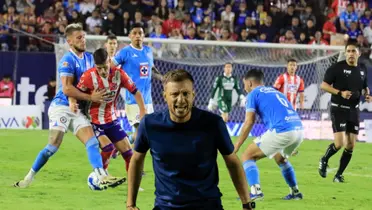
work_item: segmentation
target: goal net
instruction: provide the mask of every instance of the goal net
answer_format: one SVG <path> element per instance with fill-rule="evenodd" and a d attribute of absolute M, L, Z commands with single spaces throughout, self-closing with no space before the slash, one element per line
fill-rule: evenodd
<path fill-rule="evenodd" d="M 226 62 L 233 62 L 233 73 L 237 78 L 242 79 L 245 72 L 250 69 L 255 68 L 259 68 L 264 72 L 265 78 L 265 84 L 271 86 L 279 75 L 286 72 L 286 66 L 288 58 L 293 58 L 297 60 L 298 65 L 297 74 L 303 78 L 305 85 L 305 97 L 304 110 L 297 110 L 304 122 L 306 135 L 305 138 L 310 139 L 332 139 L 332 130 L 328 113 L 328 106 L 330 99 L 330 95 L 320 90 L 319 86 L 323 79 L 325 72 L 328 67 L 342 58 L 341 53 L 344 47 L 334 46 L 300 45 L 280 44 L 252 43 L 232 42 L 189 40 L 154 39 L 145 39 L 145 43 L 151 45 L 154 51 L 155 65 L 163 74 L 170 70 L 182 68 L 189 71 L 193 76 L 195 80 L 195 88 L 196 94 L 195 105 L 205 110 L 211 97 L 212 86 L 216 77 L 223 74 L 223 67 Z M 237 94 L 233 94 L 233 101 L 234 105 L 232 111 L 229 116 L 229 122 L 227 126 L 231 136 L 235 136 L 239 134 L 245 115 L 244 107 L 239 106 Z M 165 109 L 166 105 L 162 96 L 162 87 L 160 81 L 154 81 L 152 91 L 153 102 L 155 111 Z M 106 36 L 87 36 L 87 51 L 93 52 L 100 47 L 104 46 Z M 124 119 L 122 124 L 125 130 L 130 130 L 125 118 L 124 103 L 123 98 L 119 96 L 118 107 L 119 109 L 118 114 Z M 57 62 L 69 48 L 64 44 L 57 44 L 55 50 Z M 265 129 L 259 118 L 251 133 L 254 137 L 263 133 Z M 129 44 L 130 40 L 126 37 L 119 37 L 119 49 Z M 241 80 L 239 85 L 243 88 Z"/>

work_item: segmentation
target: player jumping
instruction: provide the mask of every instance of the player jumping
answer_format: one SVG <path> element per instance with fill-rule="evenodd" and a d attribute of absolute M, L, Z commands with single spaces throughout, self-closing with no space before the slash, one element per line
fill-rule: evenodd
<path fill-rule="evenodd" d="M 296 110 L 296 104 L 297 94 L 299 94 L 300 98 L 299 97 L 300 105 L 300 109 L 304 109 L 304 82 L 302 78 L 300 76 L 296 75 L 297 65 L 297 61 L 294 59 L 289 59 L 287 62 L 287 72 L 283 74 L 280 75 L 276 80 L 273 86 L 278 90 L 284 94 L 292 105 L 295 110 Z"/>
<path fill-rule="evenodd" d="M 78 90 L 75 85 L 85 71 L 94 66 L 92 54 L 85 52 L 86 46 L 85 33 L 80 24 L 69 24 L 64 31 L 69 45 L 71 49 L 63 57 L 60 61 L 58 67 L 58 79 L 60 80 L 58 91 L 49 108 L 48 113 L 50 121 L 49 142 L 45 148 L 40 151 L 29 172 L 22 180 L 14 184 L 15 187 L 25 188 L 31 184 L 36 174 L 46 163 L 51 156 L 56 153 L 62 142 L 64 134 L 68 130 L 72 131 L 75 136 L 85 145 L 88 155 L 89 161 L 100 180 L 99 185 L 100 188 L 114 187 L 125 182 L 125 178 L 117 178 L 109 176 L 103 168 L 102 160 L 99 152 L 98 141 L 94 134 L 93 130 L 89 121 L 82 113 L 75 114 L 72 110 L 76 109 L 73 104 L 69 104 L 68 97 L 72 97 L 80 100 L 96 102 L 100 102 L 106 99 L 104 95 L 106 91 L 94 91 L 92 95 L 84 93 Z"/>
<path fill-rule="evenodd" d="M 237 152 L 248 136 L 254 124 L 256 114 L 260 116 L 267 130 L 262 136 L 255 139 L 242 154 L 243 165 L 248 182 L 251 188 L 251 200 L 262 199 L 263 195 L 260 185 L 259 175 L 256 161 L 265 157 L 274 158 L 281 169 L 283 177 L 290 188 L 290 194 L 283 198 L 284 200 L 298 199 L 302 199 L 303 195 L 299 191 L 294 170 L 288 159 L 292 152 L 300 145 L 303 140 L 303 126 L 300 118 L 285 96 L 274 88 L 263 86 L 264 75 L 260 70 L 252 69 L 245 74 L 244 79 L 244 89 L 248 92 L 246 108 L 246 115 L 244 124 L 235 147 L 235 152 Z"/>
<path fill-rule="evenodd" d="M 119 68 L 114 67 L 110 67 L 110 57 L 105 49 L 102 48 L 95 51 L 93 55 L 94 57 L 95 67 L 87 71 L 83 74 L 77 87 L 83 91 L 89 93 L 91 93 L 97 90 L 104 90 L 108 93 L 109 98 L 103 102 L 97 103 L 89 103 L 85 109 L 88 110 L 86 114 L 90 119 L 99 142 L 109 142 L 108 145 L 112 145 L 111 142 L 115 145 L 116 149 L 120 152 L 126 164 L 126 170 L 128 171 L 130 160 L 133 154 L 131 147 L 127 138 L 127 134 L 122 128 L 116 116 L 116 101 L 120 91 L 120 88 L 124 87 L 133 95 L 139 107 L 140 115 L 140 119 L 144 116 L 146 112 L 143 99 L 141 93 L 137 89 L 135 85 L 125 72 Z M 105 151 L 106 146 L 101 150 Z"/>
<path fill-rule="evenodd" d="M 208 105 L 208 109 L 212 112 L 215 108 L 217 104 L 218 105 L 219 110 L 224 121 L 225 122 L 229 121 L 228 120 L 229 114 L 231 112 L 232 108 L 232 98 L 233 90 L 235 90 L 240 97 L 240 106 L 244 106 L 245 102 L 245 98 L 239 86 L 239 80 L 234 76 L 232 76 L 233 68 L 233 67 L 232 63 L 225 63 L 224 68 L 224 73 L 223 75 L 216 78 L 213 86 L 212 95 Z M 218 99 L 217 103 L 214 99 L 214 97 L 217 91 L 218 91 Z"/>
<path fill-rule="evenodd" d="M 154 111 L 152 103 L 151 90 L 151 77 L 161 80 L 162 76 L 154 65 L 153 58 L 153 53 L 150 47 L 143 45 L 144 31 L 141 24 L 133 24 L 132 28 L 130 32 L 129 37 L 131 40 L 131 44 L 125 47 L 119 51 L 112 61 L 115 66 L 121 65 L 121 66 L 126 72 L 134 82 L 140 92 L 142 93 L 144 100 L 147 112 L 149 114 Z M 136 137 L 137 130 L 139 123 L 139 108 L 133 96 L 130 92 L 126 91 L 125 98 L 125 108 L 127 116 L 129 123 L 135 130 L 133 134 L 129 136 L 129 140 L 130 140 L 132 144 Z"/>

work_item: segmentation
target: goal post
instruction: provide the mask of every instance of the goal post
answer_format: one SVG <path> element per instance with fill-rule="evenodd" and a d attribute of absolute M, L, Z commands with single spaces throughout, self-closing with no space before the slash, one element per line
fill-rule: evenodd
<path fill-rule="evenodd" d="M 153 48 L 155 63 L 156 66 L 163 74 L 170 70 L 182 68 L 189 71 L 195 79 L 195 89 L 196 93 L 195 106 L 205 110 L 211 97 L 211 90 L 215 77 L 223 74 L 223 66 L 227 61 L 233 64 L 233 73 L 239 80 L 241 88 L 243 75 L 248 70 L 254 68 L 259 68 L 264 72 L 265 78 L 265 84 L 271 86 L 279 75 L 286 72 L 286 66 L 288 58 L 293 58 L 297 60 L 298 67 L 297 74 L 302 77 L 305 83 L 305 110 L 299 110 L 299 113 L 304 122 L 305 128 L 305 138 L 310 139 L 333 139 L 332 132 L 328 114 L 330 95 L 320 90 L 320 86 L 327 68 L 343 58 L 344 46 L 338 46 L 301 45 L 270 43 L 258 43 L 236 42 L 193 40 L 165 39 L 152 39 L 146 38 L 144 42 Z M 229 117 L 230 121 L 227 125 L 229 131 L 232 136 L 238 135 L 245 116 L 244 108 L 239 106 L 239 103 L 235 103 Z M 154 108 L 157 111 L 164 109 L 166 105 L 162 96 L 162 87 L 160 81 L 153 81 L 152 93 Z M 87 35 L 87 51 L 92 52 L 101 47 L 103 47 L 106 40 L 106 36 L 97 36 Z M 57 44 L 55 48 L 57 62 L 69 48 L 64 44 Z M 262 134 L 265 130 L 259 119 L 251 133 L 254 137 Z M 118 37 L 119 45 L 119 49 L 128 45 L 130 41 L 128 37 Z M 118 113 L 125 119 L 124 103 L 123 98 L 119 97 L 118 106 L 120 110 Z M 124 119 L 123 126 L 126 130 L 130 129 Z M 233 97 L 233 102 L 237 102 L 238 98 L 237 93 Z"/>

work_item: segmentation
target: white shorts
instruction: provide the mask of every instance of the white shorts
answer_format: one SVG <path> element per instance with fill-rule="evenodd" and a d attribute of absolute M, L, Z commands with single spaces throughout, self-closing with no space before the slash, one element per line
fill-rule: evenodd
<path fill-rule="evenodd" d="M 139 106 L 136 104 L 126 104 L 125 107 L 126 115 L 129 122 L 130 126 L 132 126 L 140 122 L 139 115 Z M 151 104 L 145 104 L 146 110 L 147 110 L 147 114 L 150 114 L 154 112 L 153 105 Z"/>
<path fill-rule="evenodd" d="M 75 135 L 79 129 L 84 127 L 91 126 L 90 122 L 87 118 L 86 116 L 79 112 L 78 114 L 71 112 L 69 107 L 67 106 L 50 106 L 48 111 L 49 119 L 49 129 L 52 130 L 59 130 L 65 132 L 69 130 Z"/>
<path fill-rule="evenodd" d="M 288 158 L 292 153 L 295 149 L 299 147 L 303 140 L 304 133 L 303 130 L 296 130 L 280 133 L 276 133 L 276 131 L 274 130 L 268 130 L 261 136 L 255 139 L 254 141 L 266 156 L 271 159 L 272 158 L 278 153 L 280 153 L 283 157 Z"/>

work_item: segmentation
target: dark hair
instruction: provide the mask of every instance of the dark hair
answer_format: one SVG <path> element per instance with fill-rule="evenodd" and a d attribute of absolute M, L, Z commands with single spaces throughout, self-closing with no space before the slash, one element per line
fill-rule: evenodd
<path fill-rule="evenodd" d="M 356 40 L 354 39 L 349 39 L 345 46 L 345 51 L 348 46 L 353 46 L 359 49 L 359 46 Z"/>
<path fill-rule="evenodd" d="M 65 35 L 66 37 L 71 35 L 73 32 L 78 31 L 83 31 L 83 29 L 82 25 L 77 23 L 72 23 L 74 24 L 69 24 L 65 29 Z"/>
<path fill-rule="evenodd" d="M 106 42 L 110 40 L 117 40 L 117 38 L 115 34 L 109 34 L 106 39 Z"/>
<path fill-rule="evenodd" d="M 11 79 L 13 77 L 9 74 L 6 74 L 2 77 L 5 78 Z"/>
<path fill-rule="evenodd" d="M 258 69 L 250 69 L 249 71 L 245 73 L 244 78 L 245 80 L 249 79 L 252 79 L 256 81 L 263 82 L 264 78 L 264 75 L 262 71 Z"/>
<path fill-rule="evenodd" d="M 287 60 L 287 63 L 294 62 L 298 63 L 297 62 L 297 60 L 293 58 L 291 58 Z"/>
<path fill-rule="evenodd" d="M 192 83 L 193 84 L 194 84 L 194 80 L 191 74 L 187 71 L 183 69 L 175 69 L 177 70 L 172 70 L 167 72 L 163 77 L 163 86 L 170 82 L 181 82 L 187 80 L 191 81 Z"/>
<path fill-rule="evenodd" d="M 226 62 L 224 65 L 224 66 L 229 65 L 233 66 L 231 65 L 233 65 L 232 62 Z"/>
<path fill-rule="evenodd" d="M 99 48 L 99 49 L 95 51 L 93 55 L 95 64 L 98 65 L 104 64 L 107 60 L 108 56 L 108 52 L 103 48 Z"/>
<path fill-rule="evenodd" d="M 140 23 L 135 23 L 131 26 L 131 30 L 129 31 L 131 31 L 135 28 L 142 28 L 140 29 L 144 30 L 143 25 Z"/>

